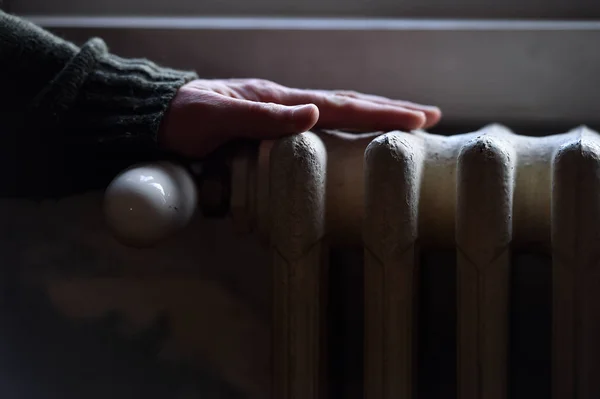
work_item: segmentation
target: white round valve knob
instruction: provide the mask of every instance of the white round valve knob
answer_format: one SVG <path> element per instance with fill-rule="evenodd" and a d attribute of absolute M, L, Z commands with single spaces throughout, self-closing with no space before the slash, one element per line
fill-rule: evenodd
<path fill-rule="evenodd" d="M 198 195 L 195 183 L 188 171 L 181 166 L 167 162 L 158 162 L 150 164 L 136 165 L 121 172 L 110 184 L 105 191 L 104 202 L 104 211 L 107 224 L 117 239 L 128 246 L 145 247 L 151 246 L 167 238 L 189 223 L 197 207 Z"/>

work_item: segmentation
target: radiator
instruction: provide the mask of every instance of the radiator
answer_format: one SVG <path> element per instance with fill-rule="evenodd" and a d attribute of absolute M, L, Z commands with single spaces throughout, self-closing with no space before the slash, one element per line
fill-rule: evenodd
<path fill-rule="evenodd" d="M 198 202 L 204 214 L 229 215 L 239 232 L 257 232 L 270 251 L 273 269 L 273 399 L 325 398 L 327 394 L 325 324 L 327 251 L 331 247 L 351 245 L 364 248 L 364 399 L 406 399 L 415 397 L 415 381 L 419 366 L 415 356 L 419 333 L 416 322 L 420 256 L 426 251 L 442 248 L 455 249 L 457 270 L 456 299 L 456 397 L 463 399 L 509 398 L 509 330 L 511 275 L 511 251 L 531 247 L 540 248 L 552 257 L 552 394 L 555 399 L 600 398 L 600 277 L 598 270 L 600 244 L 600 135 L 584 127 L 560 135 L 531 137 L 517 135 L 496 124 L 476 132 L 448 137 L 419 132 L 393 132 L 381 135 L 352 135 L 332 132 L 308 133 L 252 147 L 240 147 L 231 155 L 191 173 L 173 164 L 140 165 L 123 172 L 107 189 L 105 200 L 106 218 L 116 237 L 131 245 L 151 245 L 180 228 L 191 218 Z"/>

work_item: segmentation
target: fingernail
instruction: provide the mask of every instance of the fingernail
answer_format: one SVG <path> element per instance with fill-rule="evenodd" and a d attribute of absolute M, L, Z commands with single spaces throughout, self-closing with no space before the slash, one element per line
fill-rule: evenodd
<path fill-rule="evenodd" d="M 420 121 L 416 125 L 415 129 L 422 128 L 427 121 L 427 118 L 425 113 L 421 111 L 414 111 L 414 112 L 420 119 Z"/>
<path fill-rule="evenodd" d="M 442 112 L 440 108 L 436 106 L 429 106 L 427 110 L 430 112 L 431 112 L 440 116 L 442 115 Z"/>
<path fill-rule="evenodd" d="M 303 104 L 305 105 L 300 105 L 292 107 L 292 114 L 294 117 L 297 116 L 302 115 L 303 112 L 312 112 L 315 107 L 313 104 Z"/>
<path fill-rule="evenodd" d="M 313 104 L 303 104 L 305 105 L 293 106 L 291 115 L 293 122 L 297 127 L 302 128 L 309 125 L 306 130 L 310 129 L 318 120 L 318 108 Z"/>

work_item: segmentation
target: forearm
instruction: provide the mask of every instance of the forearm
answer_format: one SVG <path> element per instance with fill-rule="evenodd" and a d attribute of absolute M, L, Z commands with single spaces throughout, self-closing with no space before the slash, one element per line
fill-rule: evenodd
<path fill-rule="evenodd" d="M 145 60 L 125 60 L 110 54 L 101 40 L 93 39 L 80 48 L 20 19 L 0 13 L 0 82 L 2 86 L 0 131 L 2 135 L 2 160 L 5 167 L 9 151 L 18 154 L 11 160 L 20 177 L 14 189 L 16 195 L 62 195 L 87 189 L 102 188 L 117 170 L 134 162 L 155 158 L 159 150 L 155 139 L 165 110 L 180 86 L 194 78 L 196 74 L 165 69 Z M 39 178 L 40 172 L 44 172 L 45 179 Z"/>

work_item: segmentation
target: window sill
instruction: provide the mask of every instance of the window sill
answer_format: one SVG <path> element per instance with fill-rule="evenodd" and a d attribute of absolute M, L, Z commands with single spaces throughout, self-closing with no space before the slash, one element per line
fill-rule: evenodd
<path fill-rule="evenodd" d="M 600 94 L 594 84 L 600 70 L 600 52 L 593 50 L 600 41 L 600 22 L 592 21 L 444 20 L 244 18 L 98 17 L 56 17 L 28 16 L 27 18 L 76 42 L 81 42 L 92 36 L 102 36 L 115 53 L 129 57 L 147 57 L 172 67 L 194 68 L 204 77 L 262 77 L 295 87 L 344 88 L 439 105 L 445 110 L 445 121 L 452 123 L 473 123 L 494 121 L 508 124 L 567 125 L 581 124 L 600 125 L 600 115 L 597 111 Z"/>

